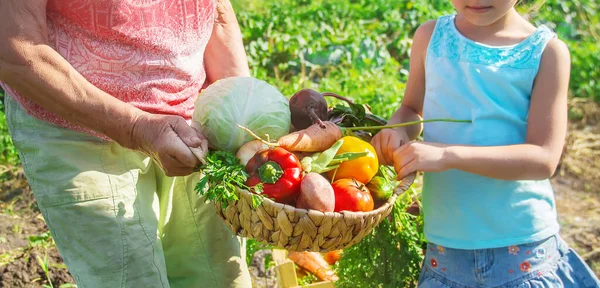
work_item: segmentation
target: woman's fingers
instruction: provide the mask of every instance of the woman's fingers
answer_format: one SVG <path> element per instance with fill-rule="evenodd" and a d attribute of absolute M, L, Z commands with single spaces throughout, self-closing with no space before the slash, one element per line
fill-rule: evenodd
<path fill-rule="evenodd" d="M 165 173 L 165 175 L 170 177 L 179 176 L 185 176 L 190 174 L 194 172 L 194 168 L 181 163 L 180 160 L 169 155 L 163 155 L 159 160 L 161 167 Z"/>
<path fill-rule="evenodd" d="M 168 143 L 168 146 L 164 147 L 164 153 L 178 161 L 178 166 L 186 166 L 192 168 L 196 166 L 201 162 L 199 160 L 185 143 L 176 135 L 169 136 L 169 134 L 165 134 L 160 137 L 169 137 L 171 141 L 164 139 L 165 143 Z"/>

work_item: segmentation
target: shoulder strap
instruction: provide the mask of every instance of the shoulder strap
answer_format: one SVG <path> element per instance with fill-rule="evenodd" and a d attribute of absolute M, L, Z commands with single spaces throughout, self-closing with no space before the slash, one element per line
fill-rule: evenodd
<path fill-rule="evenodd" d="M 536 74 L 544 51 L 549 41 L 556 37 L 558 35 L 545 25 L 541 25 L 534 33 L 530 39 L 531 39 L 530 45 L 533 46 L 532 56 L 532 60 L 535 61 L 536 70 Z"/>
<path fill-rule="evenodd" d="M 443 50 L 447 49 L 449 42 L 444 39 L 448 35 L 448 31 L 453 23 L 454 15 L 446 15 L 438 18 L 436 22 L 435 27 L 428 45 L 427 51 L 427 55 L 431 54 L 438 57 L 445 54 Z"/>

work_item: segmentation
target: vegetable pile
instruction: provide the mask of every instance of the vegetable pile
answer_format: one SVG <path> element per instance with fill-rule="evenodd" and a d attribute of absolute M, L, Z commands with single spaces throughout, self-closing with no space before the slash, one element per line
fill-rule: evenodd
<path fill-rule="evenodd" d="M 355 212 L 368 212 L 384 204 L 391 196 L 394 189 L 398 186 L 393 169 L 380 165 L 375 151 L 369 142 L 373 134 L 383 128 L 415 124 L 407 123 L 385 126 L 385 120 L 371 113 L 366 105 L 360 105 L 345 97 L 332 93 L 322 93 L 309 89 L 300 90 L 288 100 L 275 88 L 263 81 L 250 77 L 233 77 L 217 81 L 202 92 L 197 100 L 193 120 L 194 126 L 204 132 L 212 145 L 205 162 L 199 169 L 206 175 L 197 183 L 196 190 L 201 196 L 226 206 L 230 200 L 238 200 L 236 189 L 245 189 L 254 193 L 253 205 L 260 205 L 265 198 L 298 208 L 328 212 L 350 211 Z M 330 108 L 324 97 L 333 97 L 345 102 Z"/>
<path fill-rule="evenodd" d="M 244 189 L 252 193 L 252 206 L 259 207 L 266 197 L 276 202 L 302 209 L 324 212 L 340 212 L 347 211 L 355 213 L 369 212 L 385 204 L 390 198 L 400 182 L 393 168 L 380 164 L 373 146 L 369 143 L 373 135 L 384 128 L 410 125 L 421 122 L 439 121 L 464 122 L 450 119 L 433 119 L 390 125 L 380 117 L 371 113 L 369 107 L 334 93 L 322 93 L 309 89 L 302 89 L 287 99 L 267 83 L 250 77 L 233 77 L 218 81 L 203 91 L 198 100 L 193 118 L 194 126 L 204 132 L 211 143 L 211 148 L 199 169 L 204 175 L 194 189 L 208 200 L 221 204 L 223 208 L 240 198 L 237 189 Z M 299 266 L 314 274 L 319 280 L 334 281 L 339 279 L 330 266 L 339 260 L 343 251 L 339 250 L 323 254 L 316 252 L 290 252 L 289 257 Z M 335 97 L 341 104 L 330 107 L 324 97 Z M 349 258 L 354 253 L 350 249 Z"/>
<path fill-rule="evenodd" d="M 193 120 L 196 127 L 205 133 L 213 149 L 207 155 L 206 163 L 198 168 L 206 175 L 197 183 L 196 190 L 201 196 L 226 206 L 229 200 L 237 200 L 236 188 L 246 189 L 256 194 L 254 205 L 259 205 L 266 198 L 299 208 L 317 210 L 323 212 L 339 212 L 343 211 L 366 212 L 376 208 L 375 198 L 381 206 L 390 196 L 397 183 L 381 177 L 371 183 L 380 168 L 376 153 L 365 137 L 361 138 L 337 124 L 346 118 L 363 119 L 365 114 L 353 112 L 352 108 L 346 109 L 341 106 L 330 109 L 322 93 L 306 88 L 293 95 L 289 101 L 269 84 L 251 77 L 233 77 L 218 81 L 203 91 L 197 101 Z M 373 187 L 377 194 L 372 195 L 369 187 Z M 351 101 L 346 99 L 350 104 L 358 106 Z M 344 111 L 343 115 L 334 111 Z"/>

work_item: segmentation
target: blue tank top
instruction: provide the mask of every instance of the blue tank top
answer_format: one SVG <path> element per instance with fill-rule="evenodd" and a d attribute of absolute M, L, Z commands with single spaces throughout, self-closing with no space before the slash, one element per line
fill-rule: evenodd
<path fill-rule="evenodd" d="M 556 36 L 548 27 L 542 26 L 520 43 L 509 46 L 490 46 L 467 39 L 456 28 L 453 14 L 438 19 L 427 50 L 425 69 L 426 77 L 426 88 L 424 104 L 424 118 L 450 118 L 472 120 L 469 124 L 433 122 L 424 124 L 424 141 L 460 145 L 495 146 L 525 143 L 530 97 L 542 54 L 547 43 Z M 559 232 L 553 189 L 548 180 L 538 181 L 511 181 L 499 180 L 457 170 L 424 173 L 423 206 L 425 221 L 424 231 L 427 240 L 442 246 L 460 249 L 477 249 L 503 247 L 537 241 Z"/>

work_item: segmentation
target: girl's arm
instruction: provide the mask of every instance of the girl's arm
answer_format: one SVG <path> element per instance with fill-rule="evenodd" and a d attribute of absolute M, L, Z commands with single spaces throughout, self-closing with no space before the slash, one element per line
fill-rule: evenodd
<path fill-rule="evenodd" d="M 570 68 L 570 57 L 568 49 L 564 43 L 557 39 L 553 39 L 548 44 L 543 54 L 531 97 L 526 143 L 517 145 L 490 147 L 458 146 L 450 146 L 432 143 L 420 143 L 412 142 L 395 151 L 396 167 L 401 177 L 415 171 L 442 171 L 448 169 L 457 169 L 497 179 L 512 180 L 530 180 L 547 179 L 553 174 L 558 164 L 565 140 L 567 123 L 567 103 Z"/>
<path fill-rule="evenodd" d="M 427 48 L 432 34 L 435 27 L 436 21 L 430 21 L 421 25 L 417 30 L 413 38 L 413 44 L 411 48 L 409 75 L 404 96 L 402 100 L 401 106 L 392 116 L 387 124 L 395 124 L 422 120 L 423 107 L 425 92 L 425 65 Z M 396 130 L 406 134 L 410 140 L 414 140 L 421 134 L 423 127 L 422 123 L 413 125 L 395 128 Z"/>
<path fill-rule="evenodd" d="M 219 0 L 216 9 L 215 21 L 212 34 L 207 46 L 204 58 L 207 76 L 207 80 L 205 84 L 208 85 L 220 79 L 233 76 L 250 76 L 246 55 L 243 44 L 241 32 L 232 6 L 229 0 Z"/>
<path fill-rule="evenodd" d="M 420 26 L 415 33 L 411 49 L 409 75 L 404 96 L 402 102 L 401 107 L 392 115 L 387 124 L 395 124 L 413 121 L 417 121 L 422 119 L 423 105 L 425 90 L 425 60 L 427 47 L 435 26 L 436 21 L 429 21 Z M 411 140 L 417 138 L 420 134 L 422 130 L 422 124 L 416 124 L 414 125 L 400 127 L 393 129 L 384 129 L 375 135 L 371 142 L 376 151 L 381 163 L 388 165 L 393 164 L 393 155 L 394 151 Z"/>

